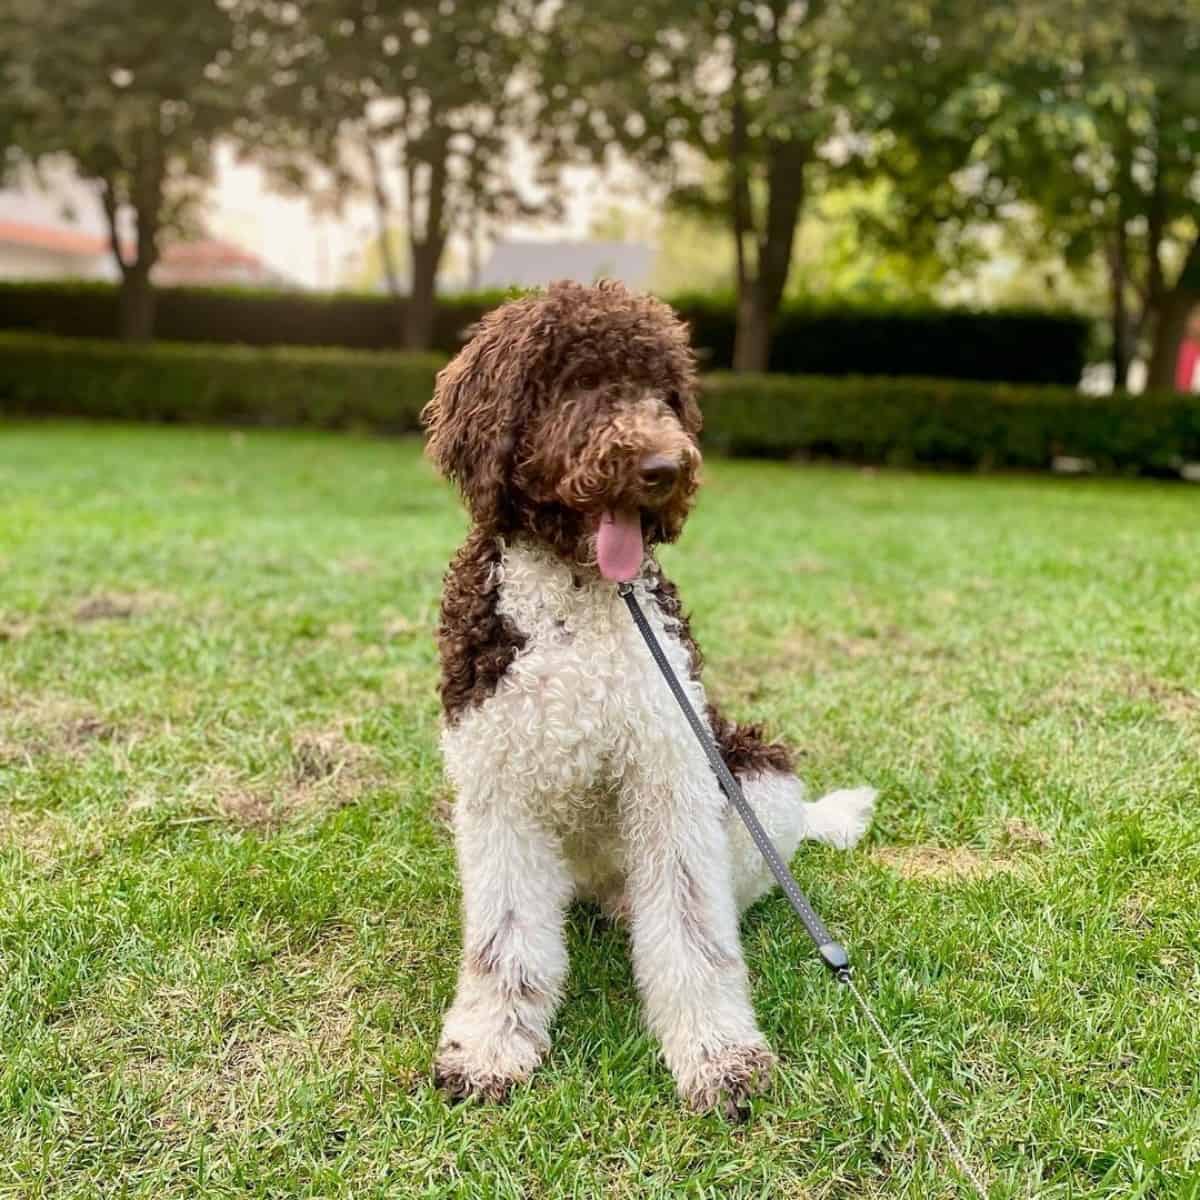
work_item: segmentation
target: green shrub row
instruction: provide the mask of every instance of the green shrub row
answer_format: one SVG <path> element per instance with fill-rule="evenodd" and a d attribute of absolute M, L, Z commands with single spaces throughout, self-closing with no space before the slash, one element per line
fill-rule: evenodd
<path fill-rule="evenodd" d="M 982 312 L 953 309 L 825 309 L 809 306 L 787 308 L 778 318 L 772 347 L 771 370 L 780 373 L 895 375 L 1076 384 L 1084 364 L 1089 332 L 1087 320 L 1070 314 L 1018 311 Z M 338 346 L 354 349 L 398 349 L 406 302 L 382 296 L 222 289 L 170 288 L 159 292 L 156 329 L 163 341 Z M 117 293 L 112 285 L 71 283 L 0 283 L 0 328 L 76 337 L 112 338 L 117 330 Z M 695 344 L 708 370 L 731 366 L 736 321 L 733 298 L 698 295 L 678 295 L 671 301 L 692 327 Z M 434 348 L 450 355 L 460 346 L 465 331 L 504 296 L 500 293 L 443 297 L 436 310 Z"/>
<path fill-rule="evenodd" d="M 394 353 L 362 353 L 337 349 L 265 348 L 157 343 L 130 347 L 115 342 L 50 338 L 20 334 L 0 334 L 0 416 L 79 416 L 165 422 L 368 429 L 392 433 L 410 433 L 419 428 L 419 412 L 432 393 L 435 375 L 445 360 L 441 356 Z"/>
<path fill-rule="evenodd" d="M 870 309 L 805 305 L 786 307 L 776 321 L 769 364 L 772 373 L 816 375 L 915 376 L 971 380 L 1061 384 L 1073 388 L 1079 381 L 1086 361 L 1090 332 L 1090 321 L 1076 314 L 1021 310 L 978 311 L 966 309 L 906 308 Z M 694 344 L 702 350 L 706 366 L 714 371 L 731 366 L 736 322 L 733 300 L 686 294 L 670 300 L 692 327 Z"/>
<path fill-rule="evenodd" d="M 761 376 L 714 373 L 704 379 L 705 444 L 733 454 L 784 457 L 802 455 L 859 462 L 965 468 L 1048 468 L 1059 455 L 1088 460 L 1100 471 L 1173 475 L 1184 462 L 1200 462 L 1200 398 L 1174 395 L 1089 397 L 1065 388 L 1000 385 L 915 378 L 848 378 Z M 154 421 L 359 428 L 388 433 L 415 432 L 442 360 L 439 356 L 330 350 L 168 345 L 125 347 L 118 343 L 0 334 L 0 416 L 81 416 Z"/>
<path fill-rule="evenodd" d="M 1112 473 L 1175 475 L 1184 463 L 1200 461 L 1200 397 L 1170 394 L 1090 396 L 1062 387 L 991 384 L 921 378 L 794 378 L 717 373 L 706 378 L 704 404 L 706 436 L 712 445 L 734 455 L 784 457 L 802 455 L 867 463 L 980 469 L 999 468 L 1046 470 L 1059 458 L 1077 459 L 1079 468 Z"/>

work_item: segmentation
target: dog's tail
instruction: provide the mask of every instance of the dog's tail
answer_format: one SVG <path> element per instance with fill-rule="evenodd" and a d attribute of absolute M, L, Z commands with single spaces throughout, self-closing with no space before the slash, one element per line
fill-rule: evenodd
<path fill-rule="evenodd" d="M 801 838 L 816 841 L 842 849 L 849 849 L 857 843 L 868 828 L 873 814 L 877 793 L 876 789 L 867 787 L 834 791 L 818 800 L 803 805 L 804 817 Z"/>

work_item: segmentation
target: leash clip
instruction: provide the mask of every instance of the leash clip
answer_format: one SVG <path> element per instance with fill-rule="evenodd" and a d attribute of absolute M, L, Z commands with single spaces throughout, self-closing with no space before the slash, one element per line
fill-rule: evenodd
<path fill-rule="evenodd" d="M 841 944 L 835 941 L 822 942 L 817 947 L 817 952 L 822 962 L 840 979 L 844 977 L 848 978 L 851 972 L 850 962 L 847 952 Z"/>

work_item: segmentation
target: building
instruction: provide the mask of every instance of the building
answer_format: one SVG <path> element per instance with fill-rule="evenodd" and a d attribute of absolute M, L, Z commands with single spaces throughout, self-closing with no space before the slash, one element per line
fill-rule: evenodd
<path fill-rule="evenodd" d="M 64 169 L 44 171 L 39 178 L 28 172 L 18 175 L 11 187 L 0 189 L 0 280 L 118 280 L 119 270 L 110 250 L 107 226 L 94 188 Z M 254 254 L 229 241 L 213 238 L 165 243 L 151 278 L 159 285 L 290 287 L 295 284 Z"/>
<path fill-rule="evenodd" d="M 18 172 L 11 186 L 0 190 L 0 279 L 23 279 L 38 280 L 67 278 L 109 280 L 117 277 L 117 269 L 108 250 L 107 229 L 95 192 L 65 168 L 50 169 L 37 179 L 30 170 Z"/>
<path fill-rule="evenodd" d="M 603 241 L 565 241 L 501 240 L 496 243 L 488 260 L 480 272 L 479 287 L 485 290 L 515 287 L 540 287 L 562 278 L 588 284 L 602 278 L 617 279 L 633 289 L 649 288 L 653 267 L 653 250 L 646 244 Z"/>
<path fill-rule="evenodd" d="M 105 238 L 76 229 L 0 219 L 0 280 L 43 280 L 62 279 L 111 280 L 118 274 Z"/>
<path fill-rule="evenodd" d="M 248 251 L 230 242 L 213 237 L 192 241 L 168 243 L 164 248 L 152 275 L 153 281 L 160 286 L 234 286 L 280 288 L 295 286 L 293 282 Z"/>

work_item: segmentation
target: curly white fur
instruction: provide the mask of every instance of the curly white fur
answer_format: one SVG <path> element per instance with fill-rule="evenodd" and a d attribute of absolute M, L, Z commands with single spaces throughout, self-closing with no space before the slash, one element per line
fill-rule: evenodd
<path fill-rule="evenodd" d="M 562 913 L 574 895 L 591 896 L 629 917 L 636 975 L 648 1025 L 658 1037 L 682 1095 L 698 1108 L 741 1099 L 763 1076 L 771 1058 L 754 1018 L 738 933 L 738 913 L 769 889 L 770 875 L 738 819 L 725 802 L 712 773 L 612 584 L 591 576 L 577 584 L 569 565 L 536 544 L 519 542 L 507 548 L 500 563 L 499 609 L 528 639 L 490 698 L 443 731 L 446 769 L 457 793 L 454 821 L 464 900 L 464 950 L 457 995 L 445 1019 L 437 1072 L 460 1092 L 497 1095 L 532 1071 L 545 1051 L 567 969 Z M 742 780 L 746 795 L 786 859 L 804 836 L 842 846 L 853 845 L 868 824 L 875 794 L 869 789 L 836 793 L 814 804 L 804 804 L 802 784 L 791 775 L 765 774 Z M 658 584 L 658 564 L 647 558 L 635 592 L 698 712 L 706 708 L 702 684 L 689 676 L 688 651 L 665 625 L 652 595 Z"/>

